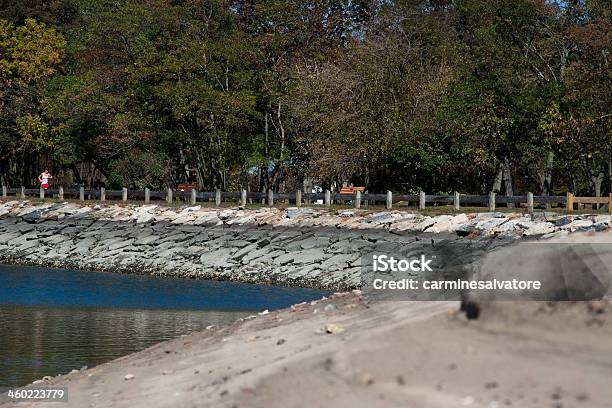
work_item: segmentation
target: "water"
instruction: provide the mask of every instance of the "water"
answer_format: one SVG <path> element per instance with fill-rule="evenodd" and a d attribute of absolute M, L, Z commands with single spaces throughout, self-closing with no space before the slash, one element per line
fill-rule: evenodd
<path fill-rule="evenodd" d="M 315 290 L 222 282 L 196 281 L 68 270 L 7 266 L 0 266 L 0 393 L 3 389 L 27 384 L 46 375 L 57 375 L 85 365 L 90 367 L 145 348 L 155 343 L 202 329 L 211 324 L 218 325 L 229 323 L 257 311 L 286 307 L 292 304 L 323 297 L 325 292 Z"/>

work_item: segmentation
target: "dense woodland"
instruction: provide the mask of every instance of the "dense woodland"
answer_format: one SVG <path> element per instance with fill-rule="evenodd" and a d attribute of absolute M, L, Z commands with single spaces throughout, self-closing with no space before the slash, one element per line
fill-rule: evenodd
<path fill-rule="evenodd" d="M 561 194 L 566 191 L 597 196 L 612 191 L 612 54 L 612 2 L 605 0 L 430 0 L 0 0 L 0 178 L 6 186 L 31 185 L 45 166 L 56 175 L 55 184 L 142 188 L 160 188 L 193 181 L 202 189 L 294 190 L 312 182 L 331 189 L 346 183 L 366 186 L 370 192 L 445 192 L 521 194 Z"/>

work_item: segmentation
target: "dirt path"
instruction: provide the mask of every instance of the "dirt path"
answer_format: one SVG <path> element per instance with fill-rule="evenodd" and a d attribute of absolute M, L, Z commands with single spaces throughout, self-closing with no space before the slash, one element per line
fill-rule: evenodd
<path fill-rule="evenodd" d="M 157 345 L 149 349 L 82 372 L 59 377 L 45 384 L 69 387 L 69 403 L 8 404 L 1 406 L 72 407 L 313 407 L 317 406 L 352 407 L 571 407 L 609 407 L 612 395 L 612 306 L 607 303 L 554 304 L 536 303 L 513 304 L 508 302 L 484 307 L 479 321 L 468 321 L 456 312 L 458 304 L 446 302 L 393 302 L 368 304 L 356 293 L 264 315 L 220 329 L 213 329 Z"/>

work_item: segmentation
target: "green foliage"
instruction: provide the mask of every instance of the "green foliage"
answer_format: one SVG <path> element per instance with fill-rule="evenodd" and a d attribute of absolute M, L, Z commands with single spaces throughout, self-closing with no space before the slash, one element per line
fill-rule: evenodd
<path fill-rule="evenodd" d="M 16 26 L 5 20 L 0 20 L 0 79 L 6 82 L 15 81 L 19 84 L 27 84 L 48 77 L 54 73 L 56 65 L 61 61 L 65 44 L 64 38 L 52 28 L 47 28 L 45 24 L 39 23 L 31 19 L 26 19 L 23 26 Z"/>
<path fill-rule="evenodd" d="M 36 170 L 27 165 L 42 157 L 51 159 L 58 170 L 95 169 L 75 176 L 82 181 L 156 188 L 187 181 L 196 182 L 203 188 L 240 189 L 295 188 L 308 176 L 323 184 L 350 182 L 367 184 L 369 191 L 454 191 L 484 193 L 497 187 L 503 173 L 505 188 L 542 193 L 569 190 L 597 192 L 612 190 L 612 134 L 610 129 L 612 93 L 609 59 L 611 44 L 610 2 L 595 0 L 568 3 L 543 0 L 407 0 L 397 1 L 359 0 L 246 0 L 76 0 L 0 2 L 0 171 L 15 179 L 28 180 Z"/>
<path fill-rule="evenodd" d="M 110 187 L 119 188 L 127 187 L 139 189 L 149 188 L 153 189 L 162 190 L 166 187 L 165 181 L 168 179 L 170 170 L 169 163 L 169 159 L 164 153 L 158 153 L 142 151 L 133 151 L 130 156 L 111 161 L 109 166 L 110 174 L 108 179 Z"/>

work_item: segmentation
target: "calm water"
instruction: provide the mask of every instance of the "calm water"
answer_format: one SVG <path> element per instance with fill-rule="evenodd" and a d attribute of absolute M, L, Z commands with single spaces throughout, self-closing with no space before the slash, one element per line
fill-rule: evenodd
<path fill-rule="evenodd" d="M 46 375 L 54 375 L 87 365 L 92 366 L 145 348 L 155 343 L 214 325 L 229 323 L 256 311 L 286 307 L 292 304 L 319 298 L 327 293 L 315 290 L 220 282 L 197 281 L 41 268 L 0 266 L 0 392 L 8 387 L 23 385 Z"/>

